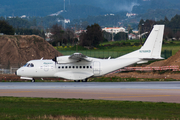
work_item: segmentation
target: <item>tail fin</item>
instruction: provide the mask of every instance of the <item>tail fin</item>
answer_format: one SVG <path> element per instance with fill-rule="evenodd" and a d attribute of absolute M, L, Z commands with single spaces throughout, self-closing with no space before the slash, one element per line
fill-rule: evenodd
<path fill-rule="evenodd" d="M 164 27 L 166 26 L 162 25 L 154 25 L 154 27 L 151 32 L 143 46 L 138 50 L 135 51 L 125 55 L 118 58 L 116 59 L 125 58 L 138 58 L 146 60 L 157 59 L 164 59 L 162 58 L 161 57 L 162 41 L 163 41 Z"/>
<path fill-rule="evenodd" d="M 149 59 L 162 59 L 161 56 L 162 43 L 163 39 L 164 29 L 164 25 L 155 25 L 152 31 L 144 44 L 139 51 L 140 57 L 140 58 Z"/>

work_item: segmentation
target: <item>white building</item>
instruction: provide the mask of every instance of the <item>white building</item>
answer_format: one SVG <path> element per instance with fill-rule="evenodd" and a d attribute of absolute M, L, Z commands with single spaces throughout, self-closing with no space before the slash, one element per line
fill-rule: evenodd
<path fill-rule="evenodd" d="M 121 27 L 106 27 L 101 30 L 111 33 L 115 33 L 116 34 L 120 32 L 126 32 L 125 28 Z"/>
<path fill-rule="evenodd" d="M 128 35 L 130 41 L 132 39 L 137 39 L 137 36 L 134 34 L 131 33 Z"/>
<path fill-rule="evenodd" d="M 53 34 L 49 32 L 47 33 L 45 33 L 45 39 L 46 41 L 50 41 L 51 39 L 50 38 Z"/>
<path fill-rule="evenodd" d="M 127 13 L 126 15 L 128 18 L 134 16 L 138 15 L 134 13 Z"/>

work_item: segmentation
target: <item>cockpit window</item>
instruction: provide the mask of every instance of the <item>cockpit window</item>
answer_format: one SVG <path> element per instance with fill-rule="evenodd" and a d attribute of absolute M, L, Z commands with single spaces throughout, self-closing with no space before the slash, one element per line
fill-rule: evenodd
<path fill-rule="evenodd" d="M 30 67 L 30 63 L 26 66 L 29 67 Z"/>
<path fill-rule="evenodd" d="M 25 68 L 27 66 L 27 62 L 24 66 Z"/>
<path fill-rule="evenodd" d="M 25 65 L 24 66 L 30 67 L 34 67 L 34 64 L 32 63 L 28 63 Z"/>
<path fill-rule="evenodd" d="M 34 67 L 34 64 L 31 63 L 31 67 Z"/>

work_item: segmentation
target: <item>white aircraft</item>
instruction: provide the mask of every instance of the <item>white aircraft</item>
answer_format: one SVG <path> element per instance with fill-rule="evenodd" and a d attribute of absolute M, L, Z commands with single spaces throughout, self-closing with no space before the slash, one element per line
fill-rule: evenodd
<path fill-rule="evenodd" d="M 117 70 L 124 67 L 137 63 L 137 64 L 146 63 L 150 60 L 159 59 L 163 59 L 161 56 L 161 51 L 163 38 L 164 30 L 164 25 L 154 25 L 154 27 L 149 36 L 144 44 L 140 49 L 130 53 L 114 59 L 100 59 L 96 58 L 88 57 L 80 53 L 75 53 L 69 56 L 63 56 L 55 57 L 54 59 L 46 60 L 40 59 L 42 60 L 32 60 L 28 62 L 27 63 L 27 64 L 17 70 L 15 74 L 19 76 L 23 79 L 32 80 L 32 82 L 34 82 L 34 78 L 39 77 L 39 78 L 52 77 L 62 78 L 70 80 L 78 81 L 78 83 L 81 79 L 83 82 L 87 82 L 87 78 L 105 75 L 109 73 Z"/>

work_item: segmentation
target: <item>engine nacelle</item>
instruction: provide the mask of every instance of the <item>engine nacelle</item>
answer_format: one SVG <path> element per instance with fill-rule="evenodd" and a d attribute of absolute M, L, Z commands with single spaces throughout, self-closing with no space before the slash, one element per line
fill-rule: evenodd
<path fill-rule="evenodd" d="M 59 64 L 60 64 L 63 63 L 61 64 L 65 63 L 69 63 L 76 62 L 78 60 L 70 59 L 69 60 L 69 56 L 58 56 L 60 57 L 56 57 L 52 60 Z"/>

